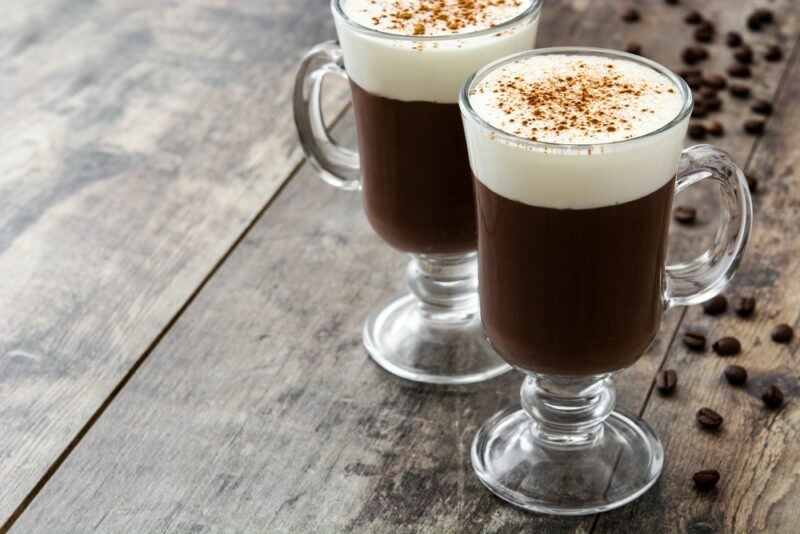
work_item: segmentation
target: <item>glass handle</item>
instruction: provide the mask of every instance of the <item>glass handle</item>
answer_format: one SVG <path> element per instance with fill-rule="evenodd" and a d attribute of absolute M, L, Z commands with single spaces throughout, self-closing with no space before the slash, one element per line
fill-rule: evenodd
<path fill-rule="evenodd" d="M 708 250 L 690 262 L 666 266 L 664 298 L 665 307 L 686 306 L 700 303 L 720 292 L 734 275 L 742 257 L 751 230 L 753 211 L 751 198 L 744 174 L 727 153 L 711 145 L 698 145 L 685 149 L 682 153 L 678 169 L 676 193 L 702 180 L 710 180 L 720 187 L 722 208 L 720 224 Z"/>
<path fill-rule="evenodd" d="M 293 98 L 294 119 L 301 145 L 308 160 L 319 175 L 324 181 L 336 187 L 347 190 L 360 190 L 360 168 L 358 152 L 339 145 L 332 139 L 323 119 L 321 105 L 322 86 L 325 76 L 332 75 L 349 80 L 344 68 L 342 49 L 337 43 L 330 41 L 319 44 L 312 49 L 304 56 L 296 77 Z"/>

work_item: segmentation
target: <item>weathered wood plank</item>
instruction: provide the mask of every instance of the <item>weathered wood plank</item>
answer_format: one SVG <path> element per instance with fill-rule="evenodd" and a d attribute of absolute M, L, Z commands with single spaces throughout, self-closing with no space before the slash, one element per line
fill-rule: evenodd
<path fill-rule="evenodd" d="M 304 169 L 289 185 L 167 335 L 18 521 L 21 530 L 166 530 L 213 529 L 291 531 L 295 530 L 416 531 L 590 531 L 594 518 L 556 519 L 525 514 L 502 504 L 479 485 L 469 466 L 468 447 L 477 426 L 494 411 L 516 402 L 520 377 L 511 375 L 472 388 L 449 391 L 416 387 L 388 376 L 369 362 L 359 341 L 363 312 L 399 289 L 403 259 L 380 243 L 363 220 L 357 197 L 330 190 Z M 543 22 L 542 44 L 623 44 L 623 27 L 615 26 L 617 3 L 576 1 L 551 7 Z M 645 404 L 654 372 L 661 364 L 681 314 L 669 313 L 662 331 L 651 352 L 619 379 L 620 405 L 637 412 Z M 644 25 L 624 29 L 656 47 L 653 57 L 677 68 L 674 35 L 653 33 L 652 22 L 662 18 L 646 12 Z M 695 229 L 675 228 L 672 255 L 685 257 L 706 235 L 712 223 L 705 216 Z M 754 139 L 734 133 L 721 144 L 744 162 Z M 767 95 L 774 91 L 785 63 L 768 71 L 759 82 Z M 659 3 L 655 13 L 680 17 Z M 347 124 L 341 134 L 351 140 L 352 128 Z M 625 508 L 636 516 L 642 503 Z M 722 1 L 711 7 L 721 12 Z"/>
<path fill-rule="evenodd" d="M 316 0 L 230 3 L 212 0 L 188 2 L 102 2 L 64 0 L 44 2 L 5 2 L 0 20 L 0 263 L 0 466 L 0 524 L 8 518 L 252 220 L 301 159 L 292 127 L 289 99 L 296 64 L 305 48 L 333 34 L 327 6 Z"/>

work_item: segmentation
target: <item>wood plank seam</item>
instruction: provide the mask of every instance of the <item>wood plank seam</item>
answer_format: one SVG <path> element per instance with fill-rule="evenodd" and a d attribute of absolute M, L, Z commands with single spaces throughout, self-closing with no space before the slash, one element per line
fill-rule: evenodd
<path fill-rule="evenodd" d="M 102 402 L 61 453 L 45 472 L 42 477 L 14 510 L 6 521 L 0 528 L 0 534 L 8 532 L 17 520 L 32 502 L 97 421 L 142 365 L 184 313 L 219 269 L 228 259 L 251 230 L 280 195 L 288 184 L 306 164 L 306 160 L 303 158 L 295 164 L 285 178 L 235 240 L 205 276 L 194 290 L 139 357 L 135 361 L 120 381 L 111 391 L 108 397 Z M 330 130 L 343 119 L 350 107 L 349 103 L 343 106 L 336 114 L 329 127 Z"/>

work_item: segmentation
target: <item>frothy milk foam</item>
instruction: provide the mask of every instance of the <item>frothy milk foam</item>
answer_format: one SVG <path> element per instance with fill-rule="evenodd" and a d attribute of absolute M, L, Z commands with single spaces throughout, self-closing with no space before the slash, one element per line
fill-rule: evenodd
<path fill-rule="evenodd" d="M 532 48 L 538 23 L 538 0 L 506 0 L 501 3 L 494 0 L 477 0 L 467 3 L 456 0 L 404 0 L 333 0 L 341 6 L 342 14 L 334 8 L 336 26 L 348 74 L 355 83 L 372 94 L 404 101 L 422 101 L 442 103 L 457 103 L 459 91 L 465 79 L 478 68 L 501 57 Z M 531 15 L 513 25 L 503 27 L 486 35 L 476 36 L 470 34 L 503 24 L 527 12 Z M 382 36 L 366 33 L 362 29 L 381 31 Z"/>
<path fill-rule="evenodd" d="M 583 209 L 619 204 L 640 198 L 660 188 L 675 175 L 689 116 L 677 126 L 647 137 L 673 120 L 682 112 L 685 96 L 677 85 L 664 75 L 648 66 L 631 60 L 590 55 L 570 55 L 554 53 L 524 57 L 502 64 L 484 76 L 470 91 L 469 102 L 476 114 L 495 128 L 518 137 L 551 144 L 533 145 L 513 142 L 481 129 L 470 119 L 464 123 L 473 171 L 478 179 L 496 193 L 517 201 L 540 207 Z"/>

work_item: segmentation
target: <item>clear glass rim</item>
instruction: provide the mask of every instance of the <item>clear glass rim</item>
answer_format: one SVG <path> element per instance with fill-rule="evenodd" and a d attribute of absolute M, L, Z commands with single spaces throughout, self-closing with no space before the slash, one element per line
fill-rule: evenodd
<path fill-rule="evenodd" d="M 466 33 L 431 36 L 413 36 L 390 33 L 366 27 L 356 22 L 347 16 L 341 6 L 342 2 L 347 0 L 331 0 L 331 9 L 334 15 L 353 29 L 361 33 L 382 39 L 389 39 L 397 41 L 432 42 L 457 41 L 497 33 L 515 25 L 524 20 L 537 18 L 541 10 L 542 0 L 533 0 L 528 8 L 515 17 L 495 26 L 481 30 Z"/>
<path fill-rule="evenodd" d="M 538 149 L 573 149 L 581 151 L 594 147 L 618 146 L 656 136 L 673 128 L 685 120 L 692 113 L 693 103 L 691 90 L 683 79 L 666 67 L 652 60 L 618 50 L 590 47 L 579 47 L 569 46 L 534 49 L 513 54 L 492 62 L 479 69 L 468 77 L 460 92 L 459 103 L 463 116 L 475 123 L 483 129 L 490 131 L 496 137 L 515 144 Z M 522 58 L 552 54 L 575 55 L 592 55 L 632 61 L 652 69 L 668 78 L 679 90 L 683 99 L 683 105 L 675 117 L 658 129 L 636 137 L 603 143 L 554 143 L 532 140 L 510 134 L 491 125 L 478 115 L 469 102 L 469 93 L 489 73 L 504 65 Z"/>

